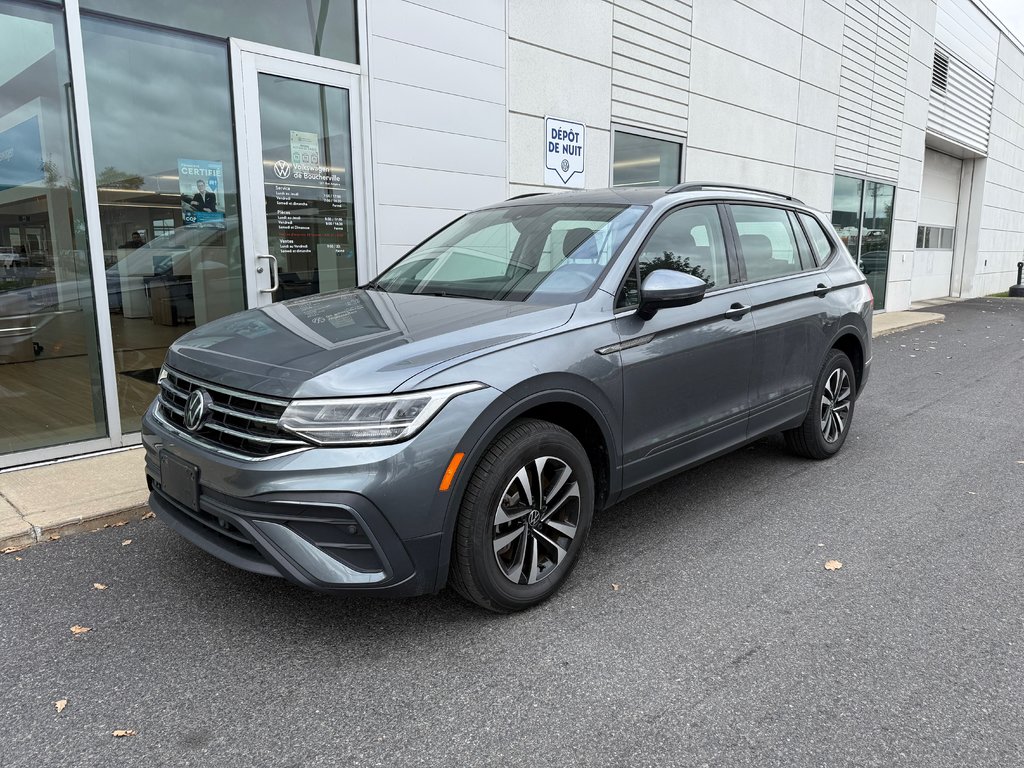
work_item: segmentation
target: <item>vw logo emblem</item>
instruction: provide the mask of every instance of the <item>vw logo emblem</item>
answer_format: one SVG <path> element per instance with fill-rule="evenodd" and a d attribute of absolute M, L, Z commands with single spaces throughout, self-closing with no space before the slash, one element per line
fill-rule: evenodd
<path fill-rule="evenodd" d="M 209 413 L 209 409 L 212 399 L 206 391 L 202 390 L 196 390 L 191 393 L 186 403 L 185 410 L 185 428 L 191 432 L 194 432 L 201 428 Z"/>
<path fill-rule="evenodd" d="M 276 175 L 282 179 L 286 179 L 291 176 L 292 169 L 292 165 L 288 162 L 284 160 L 275 161 L 273 168 Z"/>

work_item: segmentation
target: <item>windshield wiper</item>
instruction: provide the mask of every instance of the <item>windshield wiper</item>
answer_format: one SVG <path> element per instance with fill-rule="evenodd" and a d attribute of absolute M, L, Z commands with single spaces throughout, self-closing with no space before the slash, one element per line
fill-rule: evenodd
<path fill-rule="evenodd" d="M 414 292 L 410 295 L 421 296 L 427 296 L 451 298 L 462 298 L 484 300 L 491 300 L 484 297 L 441 290 L 439 291 L 434 291 Z"/>
<path fill-rule="evenodd" d="M 363 286 L 364 291 L 366 289 L 377 291 L 377 292 L 388 293 L 387 289 L 381 286 L 379 282 L 374 282 L 372 281 Z"/>

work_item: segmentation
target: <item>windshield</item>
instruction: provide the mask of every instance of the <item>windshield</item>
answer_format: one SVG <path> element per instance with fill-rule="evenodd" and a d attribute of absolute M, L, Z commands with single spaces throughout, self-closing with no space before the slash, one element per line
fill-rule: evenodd
<path fill-rule="evenodd" d="M 424 243 L 380 276 L 370 287 L 388 292 L 541 303 L 558 303 L 577 300 L 588 293 L 623 241 L 647 208 L 640 206 L 605 204 L 535 204 L 483 210 L 469 213 Z"/>

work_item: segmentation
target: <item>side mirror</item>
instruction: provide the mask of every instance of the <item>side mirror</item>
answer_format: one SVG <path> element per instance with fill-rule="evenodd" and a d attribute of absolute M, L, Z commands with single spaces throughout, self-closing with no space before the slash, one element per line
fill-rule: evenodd
<path fill-rule="evenodd" d="M 650 320 L 660 309 L 694 304 L 702 300 L 708 287 L 704 280 L 687 273 L 671 270 L 659 269 L 651 272 L 643 281 L 641 288 L 641 298 L 637 316 L 644 320 Z"/>

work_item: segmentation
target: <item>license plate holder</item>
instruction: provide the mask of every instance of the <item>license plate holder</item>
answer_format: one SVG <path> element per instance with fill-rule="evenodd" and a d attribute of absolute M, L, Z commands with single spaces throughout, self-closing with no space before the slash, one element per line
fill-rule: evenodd
<path fill-rule="evenodd" d="M 164 452 L 160 454 L 161 486 L 166 495 L 192 511 L 198 511 L 199 505 L 199 468 L 191 463 L 186 462 L 171 454 Z"/>

